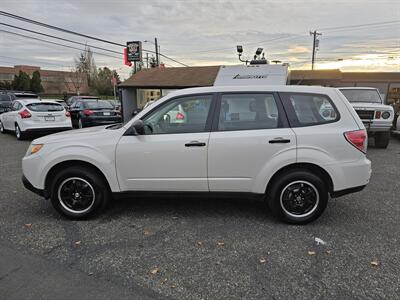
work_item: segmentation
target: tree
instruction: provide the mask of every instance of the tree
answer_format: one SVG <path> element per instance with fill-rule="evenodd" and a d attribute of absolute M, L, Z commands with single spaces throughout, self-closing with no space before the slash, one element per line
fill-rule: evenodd
<path fill-rule="evenodd" d="M 95 80 L 97 75 L 97 71 L 96 66 L 93 55 L 93 53 L 90 48 L 91 47 L 85 46 L 85 48 L 75 60 L 75 68 L 77 72 L 85 74 L 87 78 L 89 87 L 90 85 L 91 87 Z"/>
<path fill-rule="evenodd" d="M 86 74 L 82 72 L 76 67 L 69 72 L 69 76 L 66 77 L 65 81 L 65 85 L 66 85 L 68 90 L 74 89 L 76 94 L 79 95 L 80 95 L 80 90 L 82 86 L 85 82 Z M 72 89 L 71 87 L 72 84 Z"/>
<path fill-rule="evenodd" d="M 23 91 L 29 91 L 31 87 L 31 82 L 30 78 L 28 74 L 22 71 L 19 71 L 19 74 L 14 76 L 14 78 L 12 82 L 12 87 L 14 90 Z"/>
<path fill-rule="evenodd" d="M 41 83 L 41 77 L 39 71 L 34 71 L 32 75 L 32 77 L 30 83 L 31 87 L 31 91 L 35 93 L 39 93 L 44 91 L 43 87 Z"/>
<path fill-rule="evenodd" d="M 12 84 L 12 82 L 8 81 L 3 81 L 1 82 L 0 83 L 0 89 L 8 90 L 12 90 L 13 89 Z"/>
<path fill-rule="evenodd" d="M 111 81 L 112 77 L 116 74 L 116 70 L 112 71 L 109 68 L 105 67 L 103 68 L 99 68 L 98 70 L 96 79 L 93 85 L 98 95 L 112 95 L 113 93 L 113 86 Z M 117 75 L 119 78 L 118 74 Z"/>

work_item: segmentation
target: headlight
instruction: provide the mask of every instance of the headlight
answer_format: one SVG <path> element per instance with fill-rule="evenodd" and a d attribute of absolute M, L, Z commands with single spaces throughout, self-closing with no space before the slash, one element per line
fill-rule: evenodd
<path fill-rule="evenodd" d="M 384 112 L 383 112 L 381 116 L 382 116 L 383 119 L 388 119 L 390 116 L 390 112 L 386 111 Z"/>
<path fill-rule="evenodd" d="M 43 145 L 44 144 L 31 144 L 27 151 L 26 156 L 39 152 L 42 149 Z"/>

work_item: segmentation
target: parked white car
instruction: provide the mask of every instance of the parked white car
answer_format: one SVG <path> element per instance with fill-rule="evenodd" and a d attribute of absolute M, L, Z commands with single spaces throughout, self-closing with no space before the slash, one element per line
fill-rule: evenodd
<path fill-rule="evenodd" d="M 390 138 L 390 132 L 393 125 L 394 113 L 393 107 L 384 104 L 379 92 L 376 88 L 360 87 L 345 87 L 340 89 L 340 90 L 350 102 L 364 124 L 369 135 L 375 136 L 375 146 L 381 148 L 387 148 Z"/>
<path fill-rule="evenodd" d="M 138 192 L 191 192 L 238 195 L 252 194 L 266 200 L 274 215 L 286 222 L 302 224 L 312 221 L 319 217 L 325 209 L 329 196 L 336 197 L 361 190 L 368 184 L 371 172 L 371 162 L 366 158 L 367 136 L 364 125 L 343 95 L 337 89 L 331 88 L 300 86 L 258 86 L 224 87 L 220 86 L 180 90 L 169 94 L 141 112 L 126 124 L 90 128 L 56 134 L 34 140 L 22 161 L 23 181 L 26 188 L 50 199 L 55 209 L 62 214 L 73 219 L 86 218 L 100 211 L 108 200 L 122 195 L 132 197 Z M 166 122 L 166 116 L 179 106 L 185 110 L 185 123 Z M 331 114 L 327 120 L 320 113 L 320 107 L 329 103 L 334 109 L 335 115 Z"/>
<path fill-rule="evenodd" d="M 41 101 L 37 99 L 20 99 L 14 101 L 11 106 L 11 111 L 4 113 L 0 115 L 0 128 L 1 134 L 10 131 L 15 133 L 17 139 L 24 139 L 28 134 L 37 132 L 42 133 L 48 133 L 61 131 L 71 129 L 72 127 L 70 115 L 61 104 L 51 101 Z"/>

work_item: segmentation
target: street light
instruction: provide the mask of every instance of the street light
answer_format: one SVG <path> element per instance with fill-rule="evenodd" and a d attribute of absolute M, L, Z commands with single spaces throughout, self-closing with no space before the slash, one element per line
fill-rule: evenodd
<path fill-rule="evenodd" d="M 244 60 L 241 58 L 243 51 L 243 47 L 241 45 L 237 45 L 237 47 L 238 57 L 239 61 L 247 63 L 245 64 L 247 65 L 249 61 L 248 60 Z"/>
<path fill-rule="evenodd" d="M 257 48 L 256 53 L 257 56 L 261 55 L 261 54 L 263 50 L 263 48 Z"/>

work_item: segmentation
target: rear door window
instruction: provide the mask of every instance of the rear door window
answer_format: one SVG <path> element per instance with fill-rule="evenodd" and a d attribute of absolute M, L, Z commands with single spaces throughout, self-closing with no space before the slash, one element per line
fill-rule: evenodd
<path fill-rule="evenodd" d="M 338 121 L 340 116 L 335 106 L 332 101 L 328 96 L 319 94 L 297 93 L 279 93 L 286 110 L 291 127 L 298 127 L 318 125 L 330 123 Z"/>
<path fill-rule="evenodd" d="M 62 105 L 55 103 L 33 103 L 26 105 L 29 110 L 36 112 L 51 112 L 60 111 L 64 110 L 64 107 Z"/>

